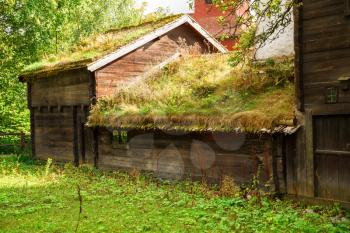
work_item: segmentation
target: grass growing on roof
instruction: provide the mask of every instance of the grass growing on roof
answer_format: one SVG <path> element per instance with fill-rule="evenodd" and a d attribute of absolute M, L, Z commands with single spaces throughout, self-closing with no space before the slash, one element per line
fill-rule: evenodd
<path fill-rule="evenodd" d="M 234 68 L 229 66 L 225 55 L 203 55 L 191 57 L 187 55 L 177 62 L 169 65 L 157 74 L 134 83 L 129 83 L 117 90 L 115 95 L 100 99 L 97 104 L 92 110 L 89 120 L 89 124 L 95 126 L 145 128 L 176 129 L 181 130 L 209 130 L 228 131 L 240 127 L 246 131 L 257 131 L 263 128 L 271 128 L 280 121 L 287 121 L 294 118 L 294 86 L 288 81 L 293 75 L 293 66 L 290 59 L 275 61 L 271 60 L 260 63 L 243 65 Z"/>
<path fill-rule="evenodd" d="M 80 43 L 73 47 L 68 51 L 64 51 L 60 53 L 47 56 L 41 60 L 24 68 L 23 73 L 28 74 L 34 73 L 38 71 L 50 71 L 59 68 L 63 68 L 69 64 L 82 63 L 89 63 L 123 46 L 128 44 L 145 35 L 179 18 L 181 15 L 164 17 L 160 19 L 158 18 L 144 22 L 139 25 L 137 25 L 120 29 L 110 30 L 104 33 L 100 33 L 90 37 L 82 39 Z"/>

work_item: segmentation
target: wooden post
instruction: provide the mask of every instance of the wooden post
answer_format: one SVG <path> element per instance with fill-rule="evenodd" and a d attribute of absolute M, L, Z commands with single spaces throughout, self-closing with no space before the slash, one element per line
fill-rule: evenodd
<path fill-rule="evenodd" d="M 80 136 L 81 140 L 80 138 L 81 148 L 80 146 L 81 152 L 82 162 L 85 163 L 86 163 L 86 155 L 85 140 L 85 134 L 84 129 L 85 131 L 84 123 L 81 123 L 80 126 Z"/>
<path fill-rule="evenodd" d="M 99 130 L 98 128 L 94 128 L 93 131 L 93 147 L 94 161 L 94 165 L 97 169 L 98 167 L 99 151 L 98 152 L 99 148 L 98 142 L 99 140 Z"/>
<path fill-rule="evenodd" d="M 280 185 L 279 181 L 277 160 L 278 154 L 278 149 L 280 136 L 278 135 L 273 135 L 272 138 L 271 142 L 272 146 L 271 152 L 272 160 L 272 177 L 274 185 L 274 188 L 276 193 L 280 193 Z"/>
<path fill-rule="evenodd" d="M 33 107 L 32 106 L 32 84 L 28 82 L 27 85 L 27 95 L 28 107 L 30 111 L 30 126 L 31 140 L 31 146 L 32 158 L 34 158 L 36 154 L 35 143 L 35 113 L 36 109 Z"/>
<path fill-rule="evenodd" d="M 89 75 L 89 91 L 90 105 L 95 105 L 96 103 L 96 79 L 95 74 L 94 72 L 90 72 Z"/>
<path fill-rule="evenodd" d="M 78 134 L 79 130 L 78 132 L 77 112 L 77 106 L 73 106 L 72 110 L 73 120 L 73 131 L 74 129 L 73 138 L 73 148 L 74 160 L 74 164 L 75 166 L 79 166 L 79 149 Z"/>
<path fill-rule="evenodd" d="M 312 110 L 308 109 L 307 111 L 306 109 L 305 120 L 305 149 L 306 155 L 305 153 L 306 181 L 306 185 L 305 189 L 306 193 L 309 197 L 314 197 L 315 195 L 314 182 L 315 178 L 314 173 L 314 153 L 313 132 L 313 115 Z"/>
<path fill-rule="evenodd" d="M 294 39 L 295 61 L 295 82 L 296 96 L 297 100 L 296 101 L 298 109 L 299 110 L 303 112 L 304 110 L 304 93 L 303 70 L 303 42 L 304 44 L 303 37 L 303 6 L 301 5 L 302 6 L 294 7 L 294 29 L 295 27 L 294 35 Z M 302 0 L 298 0 L 298 3 L 302 3 Z"/>

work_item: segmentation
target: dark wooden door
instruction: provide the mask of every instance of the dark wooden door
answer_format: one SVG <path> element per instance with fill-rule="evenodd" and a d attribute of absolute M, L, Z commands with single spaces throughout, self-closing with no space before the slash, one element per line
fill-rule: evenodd
<path fill-rule="evenodd" d="M 345 201 L 350 202 L 350 115 L 337 115 L 335 116 L 321 116 L 314 118 L 314 143 L 315 165 L 315 192 L 316 196 L 323 198 Z"/>

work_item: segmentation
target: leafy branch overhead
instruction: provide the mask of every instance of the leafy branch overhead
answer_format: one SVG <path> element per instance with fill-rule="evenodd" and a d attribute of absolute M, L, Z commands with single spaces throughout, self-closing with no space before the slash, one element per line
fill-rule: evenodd
<path fill-rule="evenodd" d="M 232 64 L 238 64 L 242 59 L 248 55 L 252 55 L 251 50 L 253 48 L 257 49 L 274 40 L 280 36 L 280 33 L 284 31 L 286 27 L 292 23 L 293 17 L 293 8 L 301 6 L 301 0 L 224 0 L 213 0 L 213 3 L 224 12 L 224 16 L 219 17 L 219 21 L 224 28 L 231 27 L 230 33 L 226 34 L 224 38 L 230 38 L 239 41 L 235 49 L 234 55 L 231 59 Z"/>

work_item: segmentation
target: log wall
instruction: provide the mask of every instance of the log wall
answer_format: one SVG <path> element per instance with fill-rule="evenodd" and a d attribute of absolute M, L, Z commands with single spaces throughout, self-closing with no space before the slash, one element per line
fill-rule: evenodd
<path fill-rule="evenodd" d="M 89 86 L 91 82 L 88 71 L 85 68 L 80 70 L 74 70 L 66 71 L 47 77 L 33 79 L 28 86 L 28 104 L 31 111 L 31 127 L 33 154 L 35 158 L 45 160 L 50 157 L 56 161 L 69 161 L 79 163 L 83 162 L 84 157 L 86 161 L 93 161 L 93 156 L 89 146 L 92 140 L 89 140 L 89 130 L 84 128 L 91 97 L 91 87 Z"/>
<path fill-rule="evenodd" d="M 342 91 L 342 85 L 337 79 L 344 76 L 350 76 L 350 42 L 348 38 L 350 37 L 350 18 L 344 13 L 346 0 L 303 0 L 303 13 L 299 24 L 302 29 L 302 51 L 303 71 L 303 80 L 305 100 L 305 108 L 322 107 L 326 105 L 325 100 L 325 91 L 327 87 L 337 87 L 339 92 L 339 99 L 338 103 L 350 103 L 350 91 Z"/>
<path fill-rule="evenodd" d="M 274 190 L 281 192 L 285 192 L 285 184 L 283 153 L 281 141 L 277 141 L 273 137 L 265 135 L 248 135 L 209 133 L 200 133 L 178 134 L 156 131 L 143 132 L 137 131 L 129 131 L 129 141 L 126 145 L 120 144 L 114 140 L 112 132 L 105 129 L 99 129 L 99 155 L 98 167 L 105 169 L 134 169 L 151 172 L 160 178 L 181 179 L 189 178 L 195 180 L 199 180 L 204 179 L 211 183 L 217 183 L 221 181 L 224 176 L 231 176 L 238 185 L 250 183 L 255 175 L 258 175 L 262 184 L 271 183 Z"/>
<path fill-rule="evenodd" d="M 31 91 L 31 107 L 52 106 L 62 106 L 85 105 L 90 105 L 89 90 L 89 73 L 85 70 L 74 70 L 72 71 L 66 71 L 49 77 L 33 79 L 35 80 L 32 82 Z"/>
<path fill-rule="evenodd" d="M 93 156 L 92 141 L 93 141 L 91 129 L 87 129 L 84 125 L 86 121 L 86 117 L 87 109 L 81 109 L 80 107 L 76 107 L 76 112 L 74 115 L 74 107 L 63 107 L 59 110 L 56 106 L 49 108 L 33 108 L 32 112 L 35 125 L 33 132 L 33 137 L 35 145 L 35 158 L 44 160 L 51 158 L 57 161 L 64 162 L 68 161 L 82 163 L 85 158 L 85 162 L 93 164 Z M 74 140 L 78 141 L 76 147 L 74 145 Z M 74 132 L 75 124 L 77 129 L 76 134 Z M 74 117 L 76 117 L 76 122 L 74 123 Z"/>

